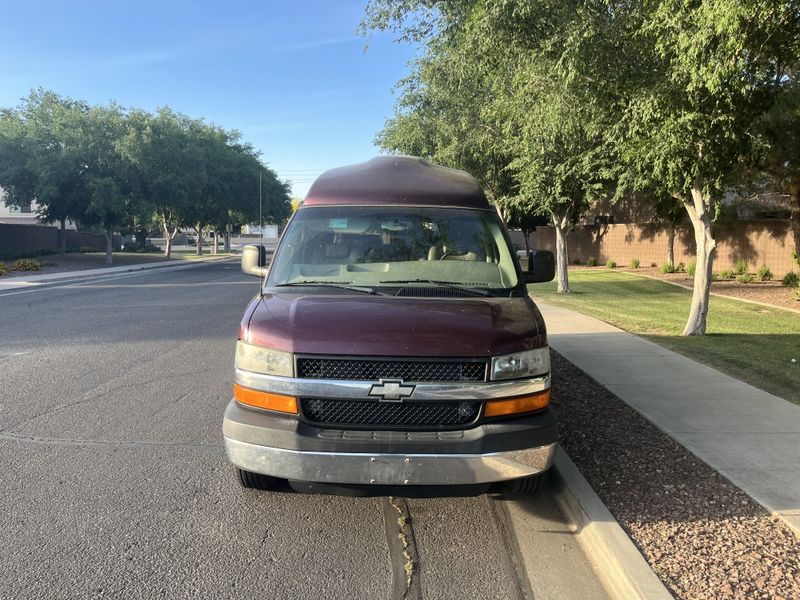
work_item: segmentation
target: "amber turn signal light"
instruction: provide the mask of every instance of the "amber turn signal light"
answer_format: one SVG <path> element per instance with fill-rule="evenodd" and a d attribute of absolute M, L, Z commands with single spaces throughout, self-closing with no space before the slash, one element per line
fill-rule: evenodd
<path fill-rule="evenodd" d="M 485 417 L 493 417 L 532 412 L 547 407 L 550 401 L 550 393 L 549 389 L 537 394 L 504 400 L 490 401 L 486 403 L 484 414 Z"/>
<path fill-rule="evenodd" d="M 264 409 L 293 414 L 298 414 L 298 410 L 297 399 L 294 397 L 281 395 L 250 389 L 234 383 L 234 398 L 239 402 L 246 405 Z"/>

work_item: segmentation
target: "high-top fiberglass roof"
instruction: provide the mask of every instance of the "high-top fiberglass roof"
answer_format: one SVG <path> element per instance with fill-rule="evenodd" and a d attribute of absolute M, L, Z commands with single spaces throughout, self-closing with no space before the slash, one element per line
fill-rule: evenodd
<path fill-rule="evenodd" d="M 380 156 L 365 162 L 329 170 L 320 175 L 312 185 L 302 206 L 343 205 L 381 205 L 406 204 L 476 208 L 489 208 L 485 194 L 475 179 L 466 172 L 435 165 L 421 158 L 404 156 Z"/>

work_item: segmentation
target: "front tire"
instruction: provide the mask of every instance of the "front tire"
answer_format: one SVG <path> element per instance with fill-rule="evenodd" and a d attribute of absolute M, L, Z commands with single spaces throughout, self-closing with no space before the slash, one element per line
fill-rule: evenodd
<path fill-rule="evenodd" d="M 539 491 L 547 475 L 547 472 L 535 475 L 516 479 L 505 482 L 504 487 L 504 491 L 511 494 L 528 495 L 532 495 Z"/>
<path fill-rule="evenodd" d="M 263 490 L 269 490 L 274 488 L 279 480 L 277 478 L 261 474 L 248 471 L 235 467 L 236 475 L 238 481 L 241 487 L 248 489 Z"/>

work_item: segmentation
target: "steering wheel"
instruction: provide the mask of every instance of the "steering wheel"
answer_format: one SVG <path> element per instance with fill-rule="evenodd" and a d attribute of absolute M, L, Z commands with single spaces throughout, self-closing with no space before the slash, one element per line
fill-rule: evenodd
<path fill-rule="evenodd" d="M 448 256 L 453 255 L 462 256 L 468 254 L 469 250 L 461 247 L 457 247 L 445 252 L 442 256 L 441 256 L 439 260 L 445 260 Z"/>

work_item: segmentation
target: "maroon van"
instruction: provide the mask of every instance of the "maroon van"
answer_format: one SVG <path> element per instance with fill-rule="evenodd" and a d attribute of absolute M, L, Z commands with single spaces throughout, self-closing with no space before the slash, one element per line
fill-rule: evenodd
<path fill-rule="evenodd" d="M 527 283 L 553 280 L 554 262 L 551 252 L 531 252 L 527 271 L 522 271 L 503 223 L 472 176 L 413 157 L 378 157 L 364 163 L 330 170 L 320 176 L 285 229 L 269 267 L 262 246 L 246 246 L 242 261 L 243 272 L 265 277 L 262 287 L 245 311 L 236 348 L 234 397 L 225 412 L 223 430 L 227 454 L 245 488 L 268 489 L 280 479 L 307 482 L 387 486 L 472 485 L 505 481 L 513 492 L 533 492 L 554 459 L 557 423 L 550 405 L 550 360 L 543 318 L 526 290 Z"/>

